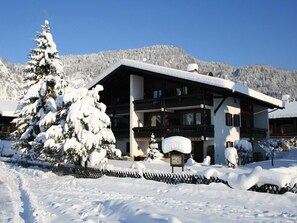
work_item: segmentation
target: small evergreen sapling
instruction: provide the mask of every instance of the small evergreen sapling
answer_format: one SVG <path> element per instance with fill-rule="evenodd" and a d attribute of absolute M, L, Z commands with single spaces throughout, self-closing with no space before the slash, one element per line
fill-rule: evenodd
<path fill-rule="evenodd" d="M 152 159 L 150 160 L 159 159 L 163 158 L 163 154 L 158 150 L 158 143 L 156 141 L 155 136 L 152 132 L 151 137 L 148 149 L 147 150 L 147 158 Z"/>

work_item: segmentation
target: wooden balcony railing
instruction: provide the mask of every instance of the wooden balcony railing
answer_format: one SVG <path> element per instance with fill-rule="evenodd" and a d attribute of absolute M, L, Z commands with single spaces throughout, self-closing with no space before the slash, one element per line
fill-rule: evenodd
<path fill-rule="evenodd" d="M 134 137 L 138 138 L 146 137 L 150 137 L 153 132 L 156 137 L 166 137 L 178 135 L 178 136 L 191 137 L 202 137 L 200 136 L 209 137 L 214 137 L 214 126 L 212 125 L 205 125 L 207 126 L 199 125 L 193 125 L 191 126 L 180 126 L 160 127 L 139 127 L 133 128 L 134 133 Z"/>
<path fill-rule="evenodd" d="M 110 114 L 117 113 L 115 114 L 129 113 L 130 110 L 129 105 L 130 104 L 119 104 L 115 105 L 107 105 L 107 111 L 105 111 L 109 114 Z"/>
<path fill-rule="evenodd" d="M 267 136 L 267 129 L 257 128 L 245 128 L 241 127 L 240 130 L 240 137 L 243 138 L 254 138 L 265 139 Z"/>
<path fill-rule="evenodd" d="M 113 132 L 116 139 L 123 138 L 129 138 L 129 128 L 113 128 L 112 131 Z"/>
<path fill-rule="evenodd" d="M 213 99 L 207 96 L 204 100 L 202 96 L 203 95 L 182 95 L 180 96 L 176 96 L 159 98 L 136 100 L 134 102 L 134 107 L 135 111 L 140 110 L 159 109 L 163 107 L 169 108 L 173 107 L 177 107 L 190 106 L 204 104 L 205 102 L 205 105 L 213 106 Z"/>

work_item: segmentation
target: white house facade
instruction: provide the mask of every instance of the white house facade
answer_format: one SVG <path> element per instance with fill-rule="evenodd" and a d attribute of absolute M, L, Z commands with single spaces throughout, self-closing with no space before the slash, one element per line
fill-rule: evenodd
<path fill-rule="evenodd" d="M 158 142 L 169 136 L 183 136 L 189 138 L 192 143 L 192 153 L 195 160 L 201 163 L 206 155 L 210 156 L 213 163 L 224 163 L 224 151 L 227 146 L 231 146 L 235 140 L 246 139 L 252 142 L 255 149 L 259 140 L 268 138 L 269 134 L 268 109 L 282 108 L 282 101 L 235 83 L 231 81 L 207 75 L 199 74 L 196 69 L 192 71 L 183 71 L 149 64 L 130 60 L 120 60 L 102 73 L 86 86 L 90 89 L 97 84 L 103 85 L 104 91 L 100 93 L 101 101 L 107 105 L 107 113 L 111 119 L 111 127 L 116 137 L 117 143 L 117 148 L 121 149 L 123 154 L 134 156 L 145 155 L 151 135 L 153 132 Z"/>

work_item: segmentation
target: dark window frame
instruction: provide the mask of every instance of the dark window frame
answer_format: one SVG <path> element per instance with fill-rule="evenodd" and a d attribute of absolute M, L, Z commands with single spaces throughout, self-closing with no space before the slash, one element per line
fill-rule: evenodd
<path fill-rule="evenodd" d="M 226 126 L 233 126 L 233 117 L 231 113 L 225 113 L 225 122 Z"/>
<path fill-rule="evenodd" d="M 236 127 L 240 127 L 240 115 L 238 114 L 234 114 L 233 117 L 233 125 Z"/>

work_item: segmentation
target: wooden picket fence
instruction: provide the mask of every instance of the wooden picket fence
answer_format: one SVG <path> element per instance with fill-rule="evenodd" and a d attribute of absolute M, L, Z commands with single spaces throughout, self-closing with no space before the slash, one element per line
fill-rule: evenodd
<path fill-rule="evenodd" d="M 147 180 L 151 180 L 165 183 L 170 184 L 179 184 L 183 183 L 190 184 L 205 184 L 207 185 L 211 183 L 223 183 L 231 188 L 227 181 L 222 180 L 216 177 L 207 178 L 204 176 L 196 174 L 192 172 L 184 172 L 174 173 L 152 170 L 145 169 L 143 170 L 127 168 L 122 168 L 103 166 L 96 168 L 86 168 L 78 166 L 70 165 L 55 165 L 25 161 L 19 162 L 18 160 L 18 164 L 26 167 L 34 165 L 39 167 L 48 169 L 52 171 L 58 175 L 71 175 L 77 178 L 99 178 L 104 175 L 114 177 L 143 178 Z M 252 186 L 249 190 L 259 192 L 275 194 L 283 194 L 287 192 L 291 192 L 297 194 L 297 184 L 290 186 L 290 185 L 281 188 L 276 185 L 266 184 L 260 186 L 256 185 Z"/>

